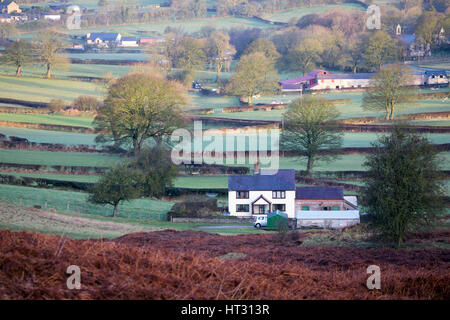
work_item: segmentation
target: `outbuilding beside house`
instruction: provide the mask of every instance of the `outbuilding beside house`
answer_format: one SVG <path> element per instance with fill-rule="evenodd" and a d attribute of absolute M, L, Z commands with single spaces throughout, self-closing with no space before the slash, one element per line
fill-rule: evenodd
<path fill-rule="evenodd" d="M 139 40 L 135 37 L 123 37 L 121 38 L 120 47 L 137 47 L 139 46 L 138 41 Z"/>
<path fill-rule="evenodd" d="M 301 211 L 297 211 L 296 220 L 297 218 L 297 228 L 307 228 L 316 227 L 330 229 L 336 229 L 348 227 L 360 223 L 360 215 L 358 210 L 351 210 L 329 211 L 303 211 L 299 210 Z"/>

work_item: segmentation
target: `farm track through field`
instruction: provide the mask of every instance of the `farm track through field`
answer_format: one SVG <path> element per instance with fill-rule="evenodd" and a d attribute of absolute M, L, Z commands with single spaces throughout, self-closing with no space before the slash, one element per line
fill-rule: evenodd
<path fill-rule="evenodd" d="M 165 231 L 130 234 L 114 240 L 76 240 L 35 233 L 0 231 L 0 299 L 259 299 L 441 299 L 446 300 L 450 298 L 450 250 L 442 249 L 412 250 L 342 248 L 319 246 L 307 247 L 299 245 L 307 233 L 295 240 L 277 241 L 277 234 L 225 236 L 196 231 Z M 79 265 L 82 275 L 82 290 L 66 290 L 67 270 L 68 265 Z M 382 290 L 368 290 L 366 286 L 368 266 L 374 264 L 380 266 L 382 274 Z"/>

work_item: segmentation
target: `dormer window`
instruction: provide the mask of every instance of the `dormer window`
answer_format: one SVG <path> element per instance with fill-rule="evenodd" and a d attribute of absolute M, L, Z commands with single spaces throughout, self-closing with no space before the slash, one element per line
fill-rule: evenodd
<path fill-rule="evenodd" d="M 237 191 L 236 194 L 236 198 L 239 199 L 248 199 L 249 197 L 249 192 L 247 191 Z"/>
<path fill-rule="evenodd" d="M 272 198 L 275 199 L 285 199 L 285 191 L 273 191 Z"/>

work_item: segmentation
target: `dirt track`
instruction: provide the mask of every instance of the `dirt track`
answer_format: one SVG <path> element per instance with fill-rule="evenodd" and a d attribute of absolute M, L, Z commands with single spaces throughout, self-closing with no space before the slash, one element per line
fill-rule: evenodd
<path fill-rule="evenodd" d="M 450 250 L 440 249 L 412 250 L 336 248 L 332 247 L 299 247 L 300 239 L 290 239 L 280 246 L 274 234 L 257 235 L 221 236 L 204 232 L 167 230 L 157 232 L 132 234 L 110 241 L 81 240 L 65 239 L 53 236 L 20 232 L 0 231 L 0 299 L 233 299 L 446 299 L 450 299 Z M 382 273 L 382 290 L 371 291 L 366 288 L 366 267 L 371 264 L 379 265 Z M 81 268 L 81 290 L 68 290 L 66 286 L 66 268 L 73 264 Z M 224 254 L 241 253 L 236 259 L 223 259 Z"/>

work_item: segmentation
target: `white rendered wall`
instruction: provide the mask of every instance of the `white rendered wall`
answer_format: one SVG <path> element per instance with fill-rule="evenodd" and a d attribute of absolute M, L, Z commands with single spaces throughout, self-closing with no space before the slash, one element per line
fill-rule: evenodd
<path fill-rule="evenodd" d="M 261 195 L 272 204 L 285 204 L 286 208 L 285 212 L 289 218 L 295 218 L 295 190 L 287 190 L 285 199 L 272 199 L 272 191 L 249 191 L 249 199 L 236 199 L 236 191 L 228 191 L 228 203 L 230 215 L 234 216 L 243 217 L 248 217 L 252 215 L 252 203 L 260 197 Z M 249 204 L 249 212 L 236 212 L 236 206 L 239 204 Z M 273 206 L 270 210 L 273 211 Z"/>

